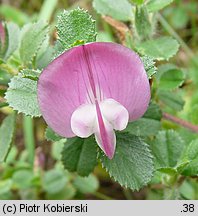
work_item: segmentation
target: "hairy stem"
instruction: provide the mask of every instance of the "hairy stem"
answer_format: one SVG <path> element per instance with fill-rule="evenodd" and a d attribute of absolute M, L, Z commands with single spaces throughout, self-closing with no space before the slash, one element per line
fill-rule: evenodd
<path fill-rule="evenodd" d="M 123 192 L 127 200 L 133 200 L 133 197 L 130 189 L 126 188 L 126 190 L 124 187 Z"/>
<path fill-rule="evenodd" d="M 192 51 L 183 40 L 177 33 L 170 25 L 166 20 L 161 14 L 157 14 L 158 19 L 161 24 L 167 32 L 171 35 L 180 43 L 182 47 L 189 56 L 190 57 L 192 58 L 194 55 L 194 53 Z"/>
<path fill-rule="evenodd" d="M 106 195 L 99 192 L 96 192 L 92 194 L 94 195 L 94 196 L 100 199 L 105 200 L 112 200 L 114 199 Z"/>
<path fill-rule="evenodd" d="M 198 125 L 195 125 L 187 121 L 171 115 L 172 114 L 164 113 L 163 114 L 163 118 L 170 121 L 175 123 L 179 125 L 188 129 L 193 132 L 198 133 Z"/>
<path fill-rule="evenodd" d="M 33 120 L 32 118 L 28 116 L 24 116 L 23 119 L 23 124 L 24 136 L 24 140 L 27 152 L 28 152 L 28 159 L 31 166 L 33 168 L 34 163 L 35 149 L 34 137 L 33 126 Z"/>
<path fill-rule="evenodd" d="M 1 103 L 0 104 L 0 108 L 2 108 L 8 106 L 8 103 L 4 102 L 3 102 Z"/>
<path fill-rule="evenodd" d="M 15 74 L 16 76 L 18 72 L 13 68 L 12 67 L 8 65 L 3 63 L 4 64 L 0 64 L 0 68 L 3 70 L 4 70 L 8 73 L 14 76 Z"/>

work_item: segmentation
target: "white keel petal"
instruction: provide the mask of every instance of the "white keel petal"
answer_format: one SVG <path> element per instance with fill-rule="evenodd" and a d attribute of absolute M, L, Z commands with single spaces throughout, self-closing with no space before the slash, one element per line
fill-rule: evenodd
<path fill-rule="evenodd" d="M 96 118 L 96 114 L 95 105 L 91 104 L 84 104 L 86 105 L 82 105 L 75 110 L 72 115 L 71 120 L 71 126 L 73 133 L 82 138 L 86 138 L 93 134 L 95 132 Z"/>

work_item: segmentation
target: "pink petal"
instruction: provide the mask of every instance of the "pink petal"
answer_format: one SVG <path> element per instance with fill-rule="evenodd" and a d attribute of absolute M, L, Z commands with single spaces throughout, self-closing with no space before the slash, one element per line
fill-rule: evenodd
<path fill-rule="evenodd" d="M 96 102 L 96 109 L 98 121 L 98 129 L 96 130 L 95 137 L 98 144 L 105 153 L 109 158 L 110 159 L 112 159 L 115 151 L 116 141 L 116 137 L 111 124 L 103 118 L 100 107 L 99 106 L 98 102 Z"/>
<path fill-rule="evenodd" d="M 86 104 L 82 105 L 75 110 L 72 115 L 71 120 L 71 126 L 73 133 L 82 138 L 86 138 L 95 133 L 96 140 L 98 144 L 105 153 L 110 159 L 113 157 L 115 149 L 116 143 L 116 138 L 113 129 L 122 130 L 126 128 L 128 121 L 129 116 L 127 110 L 119 103 L 112 99 L 107 99 L 99 103 L 97 101 L 96 104 Z"/>
<path fill-rule="evenodd" d="M 148 79 L 142 62 L 137 54 L 131 50 L 121 45 L 113 43 L 92 43 L 86 45 L 92 65 L 93 71 L 95 76 L 95 80 L 99 79 L 99 85 L 102 90 L 103 94 L 105 98 L 111 98 L 118 102 L 122 105 L 128 110 L 129 114 L 129 119 L 132 121 L 137 119 L 141 117 L 145 112 L 148 106 L 150 99 L 150 87 Z"/>
<path fill-rule="evenodd" d="M 101 43 L 97 42 L 73 48 L 67 51 L 52 62 L 48 66 L 42 73 L 39 79 L 38 86 L 38 99 L 41 111 L 45 120 L 52 129 L 59 134 L 66 137 L 70 137 L 75 136 L 71 128 L 71 117 L 73 112 L 82 104 L 95 103 L 95 97 L 100 101 L 110 98 L 114 99 L 127 109 L 130 120 L 134 120 L 142 116 L 146 110 L 150 99 L 150 88 L 146 73 L 138 55 L 129 49 L 120 45 L 112 43 Z M 113 140 L 113 135 L 111 135 L 111 139 Z"/>

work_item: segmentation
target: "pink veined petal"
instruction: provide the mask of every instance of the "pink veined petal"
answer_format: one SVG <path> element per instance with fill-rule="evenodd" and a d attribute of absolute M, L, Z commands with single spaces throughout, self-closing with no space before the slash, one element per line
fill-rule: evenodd
<path fill-rule="evenodd" d="M 121 45 L 112 43 L 92 43 L 86 45 L 87 51 L 92 64 L 92 68 L 95 76 L 95 80 L 99 80 L 98 82 L 101 89 L 105 98 L 111 98 L 118 102 L 122 105 L 128 110 L 129 114 L 129 120 L 133 121 L 141 117 L 145 112 L 148 106 L 150 99 L 150 87 L 146 72 L 142 63 L 139 57 L 136 53 L 129 49 Z"/>
<path fill-rule="evenodd" d="M 61 55 L 49 64 L 43 71 L 39 78 L 38 85 L 38 100 L 41 112 L 45 120 L 50 127 L 57 133 L 64 137 L 71 137 L 75 136 L 71 128 L 71 117 L 73 112 L 81 105 L 87 103 L 87 93 L 88 79 L 83 72 L 86 71 L 85 64 L 82 59 L 82 48 L 76 47 Z"/>
<path fill-rule="evenodd" d="M 56 132 L 62 136 L 69 137 L 75 136 L 71 128 L 71 116 L 76 109 L 83 104 L 93 103 L 94 105 L 96 97 L 99 102 L 105 99 L 112 98 L 126 108 L 129 114 L 129 120 L 134 120 L 142 116 L 146 110 L 150 99 L 150 88 L 146 73 L 139 56 L 129 49 L 120 45 L 112 43 L 101 43 L 97 42 L 73 48 L 59 56 L 44 69 L 39 79 L 38 86 L 38 100 L 40 109 L 47 124 Z"/>
<path fill-rule="evenodd" d="M 95 133 L 95 137 L 98 144 L 105 153 L 109 158 L 110 159 L 112 159 L 115 151 L 116 142 L 116 138 L 112 125 L 104 118 L 103 118 L 100 107 L 99 106 L 98 102 L 96 102 L 96 109 L 98 121 L 98 126 Z"/>
<path fill-rule="evenodd" d="M 100 131 L 97 131 L 95 134 L 95 138 L 97 143 L 101 149 L 102 149 L 109 159 L 112 159 L 114 155 L 116 147 L 116 136 L 114 130 L 113 130 L 111 125 L 108 123 L 106 123 L 106 127 L 108 142 L 110 145 L 108 150 L 104 149 L 104 147 L 102 143 L 102 139 L 101 136 Z"/>

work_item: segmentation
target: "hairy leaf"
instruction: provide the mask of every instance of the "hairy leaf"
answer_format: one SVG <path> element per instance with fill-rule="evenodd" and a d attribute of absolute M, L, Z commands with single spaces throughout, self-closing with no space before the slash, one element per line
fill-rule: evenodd
<path fill-rule="evenodd" d="M 140 138 L 136 136 L 126 133 L 117 134 L 117 145 L 115 154 L 112 160 L 109 160 L 101 151 L 99 157 L 103 165 L 109 173 L 111 177 L 112 177 L 117 181 L 123 186 L 128 187 L 133 190 L 138 190 L 147 184 L 151 180 L 153 173 L 154 168 L 153 167 L 153 163 L 152 156 L 147 144 Z"/>
<path fill-rule="evenodd" d="M 62 170 L 57 169 L 53 169 L 46 172 L 45 173 L 43 179 L 43 187 L 45 191 L 51 194 L 54 194 L 59 192 L 63 190 L 65 187 L 69 179 L 68 178 Z"/>
<path fill-rule="evenodd" d="M 32 182 L 34 175 L 33 177 L 33 172 L 31 170 L 25 169 L 20 169 L 15 172 L 14 173 L 12 177 L 12 179 L 16 189 L 22 189 L 22 190 L 31 188 L 33 186 Z"/>
<path fill-rule="evenodd" d="M 5 160 L 10 149 L 13 136 L 14 132 L 15 124 L 15 114 L 11 114 L 5 118 L 2 123 L 0 127 L 0 162 L 3 162 Z"/>
<path fill-rule="evenodd" d="M 141 58 L 141 59 L 144 65 L 144 67 L 147 73 L 147 75 L 149 79 L 152 78 L 153 75 L 156 74 L 157 70 L 156 66 L 155 68 L 155 63 L 154 58 L 148 56 L 144 56 L 142 57 Z"/>
<path fill-rule="evenodd" d="M 184 154 L 183 159 L 184 160 L 190 161 L 189 162 L 189 163 L 185 168 L 182 173 L 183 175 L 188 176 L 197 176 L 198 174 L 198 139 L 196 139 L 192 141 L 187 147 Z"/>
<path fill-rule="evenodd" d="M 78 190 L 82 193 L 94 193 L 99 187 L 99 183 L 96 177 L 92 174 L 91 174 L 87 177 L 83 177 L 79 176 L 75 179 L 73 185 L 74 183 L 74 185 L 77 189 Z"/>
<path fill-rule="evenodd" d="M 130 21 L 132 18 L 132 5 L 126 0 L 94 0 L 93 2 L 93 6 L 97 12 L 103 15 L 107 15 L 112 17 L 115 19 L 123 21 Z"/>
<path fill-rule="evenodd" d="M 148 11 L 150 12 L 154 12 L 162 9 L 174 1 L 175 0 L 149 0 L 147 4 Z"/>
<path fill-rule="evenodd" d="M 19 28 L 16 24 L 12 23 L 7 23 L 6 26 L 7 29 L 8 45 L 7 49 L 5 53 L 4 59 L 6 60 L 12 55 L 14 51 L 18 48 L 19 44 L 20 29 Z"/>
<path fill-rule="evenodd" d="M 63 149 L 62 154 L 62 161 L 65 168 L 72 172 L 77 172 L 79 175 L 84 176 L 88 176 L 93 170 L 97 163 L 97 147 L 95 141 L 92 137 L 84 139 L 83 139 L 76 137 L 77 138 L 72 138 L 67 140 Z"/>
<path fill-rule="evenodd" d="M 176 65 L 167 63 L 169 64 L 164 64 L 159 66 L 158 68 L 158 72 L 155 76 L 158 83 L 159 88 L 161 89 L 168 90 L 172 90 L 182 85 L 184 81 L 185 77 L 184 71 L 183 70 L 178 68 Z"/>
<path fill-rule="evenodd" d="M 165 104 L 171 108 L 177 111 L 181 111 L 182 110 L 185 103 L 185 102 L 179 93 L 180 92 L 171 92 L 173 91 L 159 89 L 157 92 L 157 94 L 160 100 Z"/>
<path fill-rule="evenodd" d="M 23 33 L 21 41 L 20 50 L 19 49 L 21 59 L 24 64 L 27 64 L 31 62 L 36 55 L 39 49 L 46 38 L 48 33 L 48 28 L 47 24 L 41 21 L 38 22 L 33 24 L 28 25 L 25 29 Z"/>
<path fill-rule="evenodd" d="M 175 167 L 177 164 L 181 156 L 184 146 L 184 142 L 178 133 L 172 130 L 167 130 L 169 131 L 161 131 L 157 134 L 156 138 L 151 144 L 152 152 L 154 156 L 154 158 L 155 164 L 157 168 L 162 168 Z"/>
<path fill-rule="evenodd" d="M 138 136 L 151 136 L 156 135 L 156 134 L 161 128 L 161 122 L 160 122 L 162 115 L 160 108 L 156 104 L 152 103 L 151 103 L 147 111 L 142 118 L 141 118 L 136 121 L 129 123 L 125 131 L 135 135 Z"/>
<path fill-rule="evenodd" d="M 78 8 L 71 11 L 65 11 L 59 16 L 57 26 L 56 25 L 59 38 L 59 40 L 65 49 L 67 49 L 74 46 L 74 45 L 78 45 L 77 41 L 82 44 L 83 43 L 93 42 L 96 41 L 96 32 L 95 19 L 94 21 L 90 15 L 89 15 L 87 11 Z"/>
<path fill-rule="evenodd" d="M 162 112 L 159 106 L 160 105 L 158 105 L 154 102 L 151 101 L 147 110 L 143 117 L 144 118 L 154 119 L 160 121 L 161 121 L 162 116 Z"/>
<path fill-rule="evenodd" d="M 45 131 L 45 138 L 49 141 L 53 141 L 54 142 L 58 141 L 62 139 L 62 137 L 55 133 L 51 128 L 47 127 Z"/>
<path fill-rule="evenodd" d="M 149 39 L 151 37 L 152 33 L 152 28 L 149 18 L 148 12 L 146 7 L 144 6 L 138 6 L 136 7 L 135 16 L 135 27 L 137 32 L 140 39 L 141 40 Z"/>
<path fill-rule="evenodd" d="M 145 0 L 130 0 L 130 2 L 134 4 L 139 5 L 143 4 Z"/>
<path fill-rule="evenodd" d="M 39 76 L 41 72 L 40 70 L 26 69 L 24 69 L 20 71 L 21 74 L 23 78 L 27 78 L 35 81 L 38 81 Z"/>
<path fill-rule="evenodd" d="M 13 77 L 9 83 L 9 87 L 6 93 L 5 97 L 7 101 L 12 108 L 20 113 L 24 113 L 25 115 L 29 115 L 33 117 L 41 116 L 40 112 L 37 99 L 37 82 L 33 80 L 26 78 L 22 78 L 24 77 L 20 74 L 18 75 Z"/>
<path fill-rule="evenodd" d="M 167 60 L 172 57 L 177 53 L 179 46 L 178 42 L 174 39 L 170 37 L 166 36 L 163 36 L 156 39 L 147 40 L 147 41 L 139 43 L 137 46 L 137 50 L 143 55 L 146 55 L 155 59 L 160 60 Z"/>
<path fill-rule="evenodd" d="M 160 78 L 159 87 L 160 89 L 171 90 L 177 88 L 183 84 L 184 80 L 184 74 L 182 70 L 178 69 L 173 69 L 169 70 L 162 74 L 162 76 Z"/>

